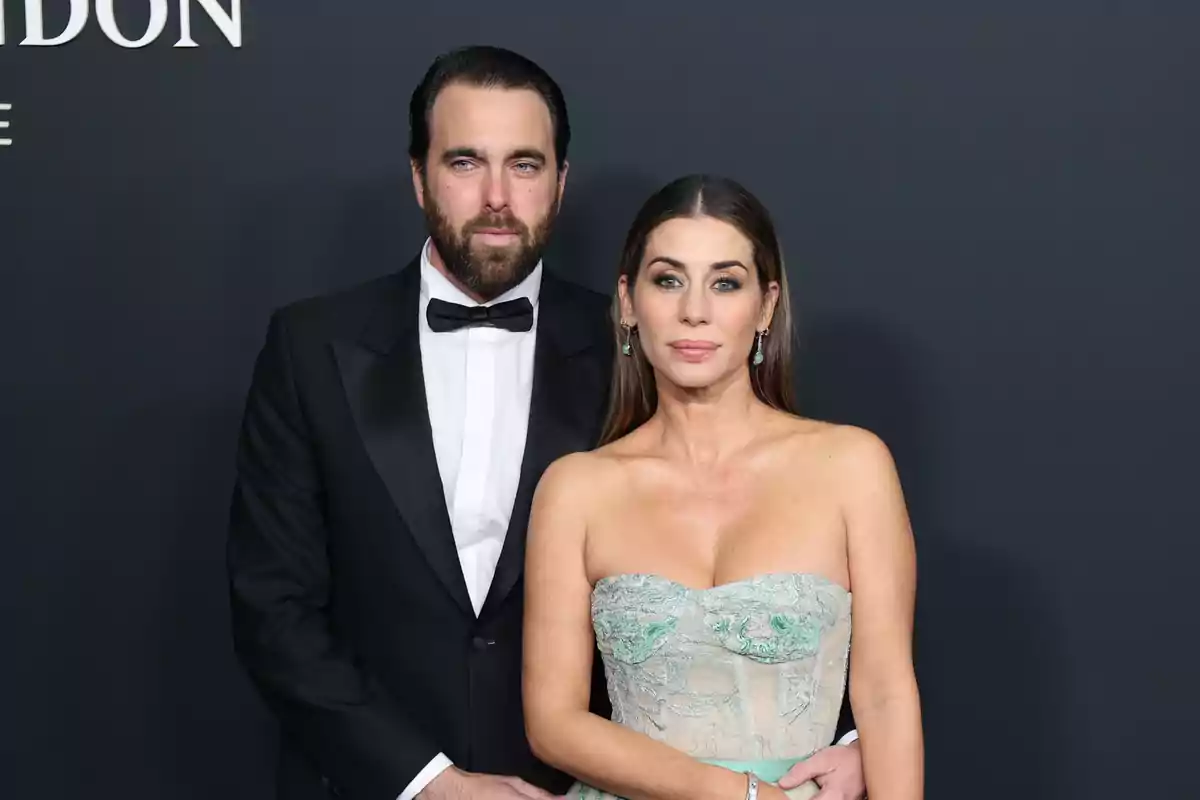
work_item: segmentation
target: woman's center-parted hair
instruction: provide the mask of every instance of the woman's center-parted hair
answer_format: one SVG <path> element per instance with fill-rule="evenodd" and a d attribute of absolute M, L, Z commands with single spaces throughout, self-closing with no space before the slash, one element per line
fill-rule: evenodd
<path fill-rule="evenodd" d="M 753 365 L 751 352 L 747 352 L 746 361 L 754 394 L 769 407 L 796 414 L 792 377 L 792 322 L 788 288 L 780 244 L 770 214 L 762 203 L 742 185 L 730 178 L 696 173 L 676 179 L 653 194 L 641 207 L 626 237 L 619 264 L 618 276 L 625 276 L 628 291 L 633 292 L 650 235 L 670 219 L 708 217 L 732 225 L 749 240 L 754 254 L 754 268 L 764 296 L 773 281 L 780 287 L 769 334 L 762 339 L 763 362 Z M 630 355 L 623 355 L 620 346 L 626 342 L 619 297 L 615 296 L 612 309 L 613 331 L 617 340 L 608 411 L 598 445 L 602 445 L 623 437 L 650 419 L 657 409 L 658 395 L 653 369 L 637 342 L 637 336 L 630 336 Z"/>

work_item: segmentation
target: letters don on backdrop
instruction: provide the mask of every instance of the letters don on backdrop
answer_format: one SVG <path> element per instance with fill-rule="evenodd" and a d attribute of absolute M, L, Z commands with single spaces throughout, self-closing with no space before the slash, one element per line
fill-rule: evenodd
<path fill-rule="evenodd" d="M 242 43 L 241 0 L 228 0 L 229 9 L 224 8 L 218 0 L 141 0 L 149 5 L 149 21 L 146 31 L 134 40 L 118 27 L 114 13 L 114 0 L 23 0 L 25 14 L 24 37 L 18 44 L 22 46 L 57 46 L 66 44 L 77 38 L 87 25 L 94 5 L 95 19 L 105 36 L 116 45 L 127 48 L 142 48 L 156 41 L 166 29 L 172 6 L 178 9 L 179 38 L 173 47 L 186 48 L 199 46 L 192 37 L 192 13 L 198 9 L 208 17 L 232 47 L 240 48 Z M 43 11 L 46 6 L 69 6 L 69 15 L 65 30 L 47 37 Z M 0 0 L 0 46 L 6 45 L 5 18 L 5 0 Z"/>

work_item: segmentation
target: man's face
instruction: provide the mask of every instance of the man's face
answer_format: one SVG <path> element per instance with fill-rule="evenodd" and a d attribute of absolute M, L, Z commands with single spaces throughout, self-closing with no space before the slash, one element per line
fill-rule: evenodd
<path fill-rule="evenodd" d="M 534 90 L 485 88 L 453 83 L 439 92 L 430 114 L 430 144 L 424 171 L 413 163 L 413 179 L 418 201 L 425 213 L 435 251 L 430 259 L 478 301 L 490 300 L 521 282 L 536 266 L 551 231 L 565 184 L 566 164 L 561 171 L 556 168 L 553 124 L 546 103 Z"/>

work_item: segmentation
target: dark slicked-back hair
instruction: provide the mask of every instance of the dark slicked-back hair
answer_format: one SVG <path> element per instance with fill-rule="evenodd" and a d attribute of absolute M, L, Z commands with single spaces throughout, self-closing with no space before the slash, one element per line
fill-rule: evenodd
<path fill-rule="evenodd" d="M 566 103 L 560 87 L 540 66 L 518 53 L 499 47 L 478 45 L 460 48 L 441 55 L 432 63 L 421 82 L 412 93 L 409 109 L 410 133 L 409 156 L 424 168 L 431 140 L 429 118 L 436 98 L 444 88 L 452 84 L 463 84 L 484 88 L 527 89 L 537 92 L 547 105 L 554 129 L 555 160 L 560 171 L 566 162 L 570 136 L 570 128 Z"/>

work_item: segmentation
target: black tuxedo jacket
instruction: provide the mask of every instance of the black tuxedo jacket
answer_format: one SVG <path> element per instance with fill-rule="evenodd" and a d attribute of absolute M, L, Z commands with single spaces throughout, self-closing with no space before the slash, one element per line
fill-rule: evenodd
<path fill-rule="evenodd" d="M 462 575 L 437 468 L 425 398 L 418 333 L 419 267 L 415 261 L 399 273 L 341 293 L 296 303 L 273 314 L 253 375 L 240 438 L 228 547 L 234 638 L 239 657 L 281 725 L 282 743 L 278 773 L 278 797 L 393 800 L 439 751 L 466 770 L 516 775 L 553 791 L 564 791 L 570 780 L 535 759 L 527 746 L 521 702 L 522 572 L 526 529 L 534 487 L 551 460 L 595 445 L 606 400 L 613 348 L 608 298 L 543 273 L 528 434 L 510 526 L 485 604 L 477 619 Z M 596 712 L 609 713 L 597 657 Z"/>

